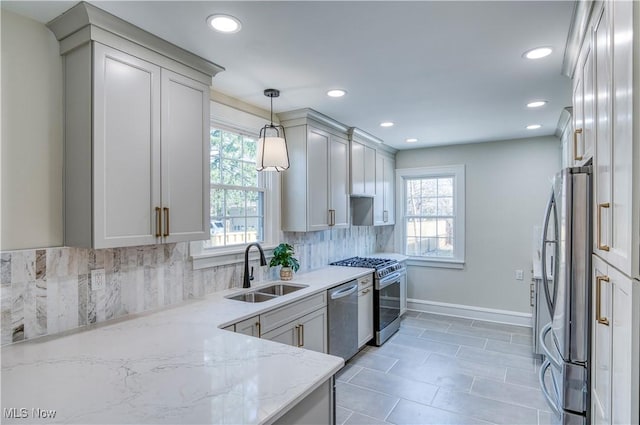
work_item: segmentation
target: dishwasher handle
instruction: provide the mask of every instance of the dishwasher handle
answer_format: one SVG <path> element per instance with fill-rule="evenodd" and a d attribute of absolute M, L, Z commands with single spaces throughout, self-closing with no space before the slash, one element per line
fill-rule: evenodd
<path fill-rule="evenodd" d="M 350 295 L 356 292 L 358 287 L 357 283 L 347 288 L 341 289 L 331 293 L 329 297 L 333 300 L 338 299 L 349 296 Z"/>

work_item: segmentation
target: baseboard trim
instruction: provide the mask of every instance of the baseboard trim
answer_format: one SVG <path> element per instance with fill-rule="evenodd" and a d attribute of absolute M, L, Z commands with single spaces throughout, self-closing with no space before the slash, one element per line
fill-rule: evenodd
<path fill-rule="evenodd" d="M 512 311 L 486 308 L 474 306 L 455 304 L 415 299 L 407 299 L 407 308 L 411 310 L 452 316 L 478 320 L 482 320 L 494 322 L 521 326 L 532 327 L 532 314 Z"/>

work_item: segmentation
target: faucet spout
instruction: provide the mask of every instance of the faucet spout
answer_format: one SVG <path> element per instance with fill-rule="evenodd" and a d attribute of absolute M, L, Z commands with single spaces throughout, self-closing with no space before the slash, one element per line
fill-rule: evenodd
<path fill-rule="evenodd" d="M 259 243 L 255 242 L 248 245 L 245 250 L 244 259 L 244 269 L 243 284 L 243 288 L 250 288 L 250 281 L 254 279 L 253 274 L 253 267 L 250 274 L 249 270 L 249 262 L 248 258 L 251 247 L 255 246 L 259 250 L 260 258 L 260 266 L 266 266 L 267 264 L 263 249 L 262 248 Z"/>

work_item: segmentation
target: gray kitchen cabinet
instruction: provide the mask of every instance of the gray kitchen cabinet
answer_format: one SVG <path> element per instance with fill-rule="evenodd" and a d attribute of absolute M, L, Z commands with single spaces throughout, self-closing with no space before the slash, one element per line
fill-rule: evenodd
<path fill-rule="evenodd" d="M 260 337 L 260 316 L 255 316 L 250 318 L 249 318 L 234 324 L 234 332 L 256 337 Z"/>
<path fill-rule="evenodd" d="M 374 326 L 373 285 L 373 275 L 367 275 L 358 279 L 358 348 L 362 347 L 373 338 Z"/>
<path fill-rule="evenodd" d="M 356 128 L 351 128 L 349 132 L 351 160 L 350 161 L 350 180 L 351 196 L 357 196 L 374 197 L 376 193 L 376 149 L 368 144 L 367 140 L 373 140 L 377 142 L 376 138 Z"/>
<path fill-rule="evenodd" d="M 275 420 L 274 424 L 281 425 L 314 424 L 335 424 L 335 402 L 334 379 L 335 378 L 331 377 L 279 418 Z"/>
<path fill-rule="evenodd" d="M 279 113 L 280 122 L 285 128 L 291 168 L 282 173 L 282 230 L 304 232 L 348 227 L 350 211 L 349 196 L 349 154 L 346 127 L 310 109 Z"/>
<path fill-rule="evenodd" d="M 390 225 L 395 223 L 395 158 L 379 149 L 376 153 L 376 194 L 374 200 L 374 225 Z"/>
<path fill-rule="evenodd" d="M 323 353 L 327 353 L 327 309 L 324 307 L 311 313 L 305 315 L 261 335 L 261 338 L 270 340 Z"/>
<path fill-rule="evenodd" d="M 212 78 L 221 68 L 139 29 L 87 3 L 80 3 L 48 25 L 59 41 L 64 63 L 65 134 L 64 219 L 65 245 L 96 248 L 108 248 L 207 239 L 209 235 L 209 88 Z"/>

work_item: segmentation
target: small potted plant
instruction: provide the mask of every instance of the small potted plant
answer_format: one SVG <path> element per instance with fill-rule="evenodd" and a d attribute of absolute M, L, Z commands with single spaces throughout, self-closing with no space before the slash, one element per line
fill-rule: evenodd
<path fill-rule="evenodd" d="M 293 247 L 289 244 L 285 243 L 281 243 L 274 249 L 272 257 L 269 264 L 270 267 L 281 266 L 280 273 L 280 280 L 291 280 L 294 272 L 298 271 L 300 266 L 298 260 L 293 256 L 294 254 Z"/>

